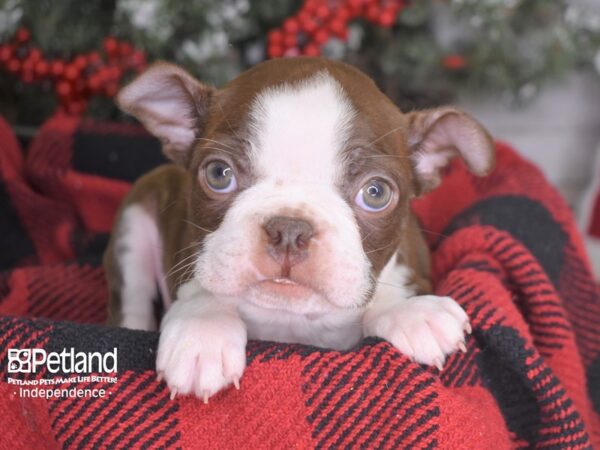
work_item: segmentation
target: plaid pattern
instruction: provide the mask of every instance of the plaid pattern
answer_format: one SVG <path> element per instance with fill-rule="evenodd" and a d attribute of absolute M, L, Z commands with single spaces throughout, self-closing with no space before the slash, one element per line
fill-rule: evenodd
<path fill-rule="evenodd" d="M 589 448 L 600 443 L 600 293 L 591 276 L 582 243 L 569 208 L 538 171 L 504 144 L 498 144 L 498 167 L 487 179 L 472 178 L 460 161 L 448 168 L 442 187 L 413 204 L 433 252 L 435 292 L 455 298 L 467 310 L 475 330 L 467 342 L 468 352 L 451 355 L 442 372 L 415 364 L 381 340 L 367 339 L 355 351 L 339 352 L 302 346 L 252 341 L 248 346 L 248 365 L 240 391 L 230 389 L 216 395 L 207 406 L 191 396 L 170 401 L 166 385 L 155 380 L 154 363 L 158 334 L 103 327 L 107 295 L 100 260 L 117 206 L 134 178 L 163 161 L 157 142 L 131 126 L 91 124 L 56 116 L 44 126 L 24 156 L 6 123 L 0 122 L 0 249 L 0 370 L 3 374 L 0 386 L 0 447 L 23 448 L 444 448 Z M 24 399 L 14 393 L 20 388 L 6 383 L 8 348 L 42 348 L 57 351 L 74 346 L 79 351 L 107 351 L 119 347 L 117 383 L 100 380 L 75 382 L 65 387 L 107 389 L 105 398 Z M 23 380 L 53 378 L 47 372 L 22 375 Z"/>

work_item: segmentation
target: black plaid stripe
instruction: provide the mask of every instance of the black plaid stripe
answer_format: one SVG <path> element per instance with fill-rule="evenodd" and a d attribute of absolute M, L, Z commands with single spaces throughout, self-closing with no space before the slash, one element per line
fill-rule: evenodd
<path fill-rule="evenodd" d="M 8 375 L 8 349 L 20 349 L 43 348 L 49 337 L 52 327 L 51 323 L 44 321 L 32 321 L 3 315 L 0 319 L 0 372 Z M 37 373 L 10 373 L 11 378 L 27 380 L 42 378 L 46 373 L 45 367 L 41 367 Z"/>
<path fill-rule="evenodd" d="M 488 250 L 491 254 L 495 255 L 508 270 L 512 281 L 528 301 L 524 306 L 527 321 L 530 325 L 535 344 L 545 356 L 549 356 L 556 349 L 562 348 L 566 340 L 570 338 L 571 330 L 570 324 L 564 314 L 564 310 L 557 292 L 548 277 L 531 254 L 523 251 L 521 245 L 504 232 L 495 237 L 496 232 L 488 232 L 485 237 L 491 240 Z M 549 323 L 548 314 L 552 314 L 555 319 Z"/>
<path fill-rule="evenodd" d="M 178 402 L 170 402 L 168 393 L 163 384 L 156 382 L 154 372 L 149 371 L 143 372 L 129 371 L 119 375 L 119 381 L 116 385 L 93 383 L 78 387 L 82 389 L 89 388 L 103 388 L 108 391 L 104 399 L 82 398 L 61 398 L 56 400 L 49 410 L 53 419 L 51 424 L 57 439 L 66 448 L 88 449 L 93 448 L 164 448 L 166 442 L 175 445 L 180 436 L 177 427 Z"/>
<path fill-rule="evenodd" d="M 317 363 L 309 358 L 303 374 L 305 381 L 303 387 L 309 412 L 307 419 L 311 425 L 317 448 L 339 448 L 359 445 L 364 448 L 372 448 L 390 442 L 398 436 L 397 431 L 406 425 L 407 432 L 398 439 L 400 448 L 408 441 L 420 441 L 426 445 L 433 440 L 437 424 L 433 425 L 440 411 L 434 401 L 438 394 L 430 388 L 435 379 L 420 367 L 413 365 L 387 343 L 377 342 L 373 345 L 370 341 L 357 354 L 338 355 Z M 430 434 L 423 432 L 432 427 Z"/>

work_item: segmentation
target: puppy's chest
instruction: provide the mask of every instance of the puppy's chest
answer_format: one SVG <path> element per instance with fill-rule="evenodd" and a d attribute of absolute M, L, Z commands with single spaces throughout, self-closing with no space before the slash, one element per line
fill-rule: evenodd
<path fill-rule="evenodd" d="M 297 343 L 341 350 L 349 349 L 357 344 L 363 336 L 362 323 L 363 310 L 337 312 L 323 315 L 313 318 L 278 310 L 270 310 L 248 304 L 239 307 L 239 311 L 247 327 L 249 339 L 266 340 L 289 343 Z"/>

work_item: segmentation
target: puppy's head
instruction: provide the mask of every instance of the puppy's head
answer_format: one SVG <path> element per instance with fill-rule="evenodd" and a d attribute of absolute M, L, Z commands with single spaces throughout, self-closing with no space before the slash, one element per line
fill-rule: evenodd
<path fill-rule="evenodd" d="M 345 64 L 317 58 L 297 58 L 272 60 L 252 68 L 219 90 L 202 84 L 178 67 L 158 62 L 121 91 L 117 101 L 123 110 L 134 115 L 163 142 L 164 151 L 174 161 L 187 167 L 193 176 L 190 209 L 199 245 L 195 275 L 206 290 L 263 307 L 301 313 L 320 313 L 363 306 L 370 300 L 378 274 L 398 249 L 404 229 L 408 226 L 409 200 L 439 184 L 441 170 L 455 154 L 461 156 L 477 175 L 487 174 L 493 163 L 493 143 L 483 128 L 469 116 L 451 107 L 402 114 L 366 75 Z"/>

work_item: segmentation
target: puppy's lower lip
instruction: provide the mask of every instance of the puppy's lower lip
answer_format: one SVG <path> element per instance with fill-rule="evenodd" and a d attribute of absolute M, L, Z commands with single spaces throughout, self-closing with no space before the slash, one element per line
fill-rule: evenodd
<path fill-rule="evenodd" d="M 307 298 L 315 292 L 311 288 L 303 284 L 301 284 L 287 278 L 274 278 L 261 281 L 259 284 L 262 290 L 267 293 L 272 294 L 286 298 L 297 298 L 295 299 Z"/>
<path fill-rule="evenodd" d="M 290 285 L 297 285 L 299 284 L 293 281 L 288 278 L 275 278 L 267 281 L 273 281 L 274 283 Z"/>

